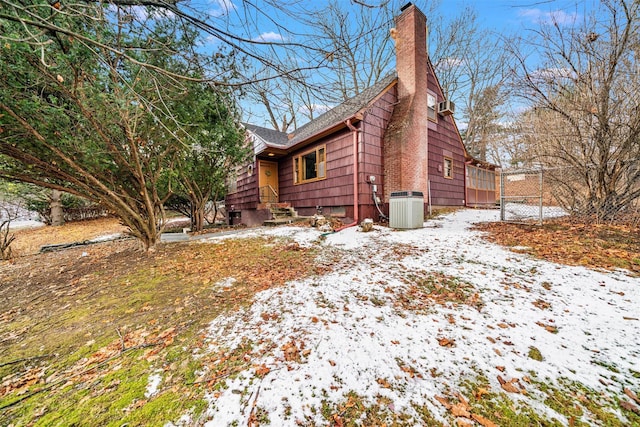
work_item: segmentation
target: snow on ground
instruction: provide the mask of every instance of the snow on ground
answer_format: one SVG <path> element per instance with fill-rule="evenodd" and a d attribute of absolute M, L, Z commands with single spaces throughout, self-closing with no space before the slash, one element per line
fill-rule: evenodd
<path fill-rule="evenodd" d="M 29 219 L 18 219 L 16 220 L 12 220 L 10 224 L 10 229 L 13 230 L 28 228 L 35 228 L 45 226 L 45 223 L 37 220 Z"/>
<path fill-rule="evenodd" d="M 314 245 L 321 234 L 319 231 L 313 228 L 296 226 L 283 226 L 277 227 L 267 226 L 248 229 L 239 232 L 235 230 L 227 232 L 216 233 L 200 241 L 214 243 L 229 239 L 248 238 L 254 238 L 262 236 L 267 236 L 288 238 L 297 243 L 303 247 L 310 247 Z"/>
<path fill-rule="evenodd" d="M 534 220 L 539 220 L 541 215 L 540 208 L 538 205 L 533 204 L 513 203 L 505 203 L 505 220 L 513 221 Z M 542 219 L 550 219 L 565 216 L 568 214 L 566 210 L 558 206 L 542 206 Z"/>
<path fill-rule="evenodd" d="M 285 235 L 307 245 L 321 245 L 321 262 L 337 267 L 325 275 L 292 282 L 286 286 L 261 292 L 251 307 L 231 317 L 218 317 L 210 326 L 211 351 L 231 350 L 246 342 L 252 343 L 252 368 L 226 380 L 228 388 L 209 395 L 209 426 L 246 425 L 256 407 L 268 415 L 271 425 L 328 424 L 319 411 L 323 404 L 344 402 L 346 393 L 353 391 L 372 405 L 382 395 L 389 411 L 407 414 L 420 424 L 414 405 L 424 406 L 443 421 L 447 410 L 433 398 L 462 390 L 462 382 L 482 376 L 488 378 L 492 392 L 501 392 L 498 374 L 504 379 L 519 378 L 515 384 L 529 391 L 527 395 L 509 393 L 510 399 L 521 400 L 538 413 L 566 424 L 570 421 L 543 404 L 544 398 L 535 386 L 527 383 L 528 378 L 559 386 L 561 379 L 578 382 L 599 392 L 620 395 L 624 387 L 638 390 L 640 381 L 631 371 L 640 372 L 640 330 L 637 319 L 640 314 L 640 289 L 638 280 L 619 272 L 602 272 L 550 263 L 512 252 L 479 238 L 479 233 L 468 228 L 475 222 L 498 220 L 499 211 L 463 210 L 426 223 L 424 229 L 400 231 L 379 227 L 366 234 L 353 227 L 322 239 L 315 229 L 294 227 L 247 231 L 246 235 Z M 429 283 L 430 277 L 440 277 L 472 290 L 467 302 L 421 300 L 412 285 Z M 543 362 L 528 357 L 532 348 L 539 349 Z"/>

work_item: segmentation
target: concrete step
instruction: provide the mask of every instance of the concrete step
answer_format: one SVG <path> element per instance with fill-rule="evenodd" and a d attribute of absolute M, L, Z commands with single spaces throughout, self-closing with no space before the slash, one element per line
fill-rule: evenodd
<path fill-rule="evenodd" d="M 263 224 L 265 226 L 275 226 L 295 223 L 300 222 L 305 222 L 309 221 L 310 217 L 297 216 L 291 217 L 276 218 L 264 221 Z"/>
<path fill-rule="evenodd" d="M 273 206 L 270 210 L 273 218 L 276 219 L 281 218 L 298 217 L 297 213 L 294 208 L 288 207 L 279 207 L 273 208 Z"/>

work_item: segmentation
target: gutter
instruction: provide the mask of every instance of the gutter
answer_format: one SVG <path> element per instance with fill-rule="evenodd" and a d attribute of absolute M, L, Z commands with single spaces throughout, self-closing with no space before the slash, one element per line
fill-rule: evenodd
<path fill-rule="evenodd" d="M 348 128 L 352 131 L 353 137 L 353 166 L 354 164 L 353 183 L 354 203 L 353 207 L 354 211 L 354 222 L 350 224 L 344 225 L 335 230 L 336 233 L 344 229 L 354 226 L 358 224 L 359 214 L 359 195 L 358 176 L 359 172 L 358 157 L 358 137 L 359 131 L 352 123 L 350 118 L 345 123 Z"/>

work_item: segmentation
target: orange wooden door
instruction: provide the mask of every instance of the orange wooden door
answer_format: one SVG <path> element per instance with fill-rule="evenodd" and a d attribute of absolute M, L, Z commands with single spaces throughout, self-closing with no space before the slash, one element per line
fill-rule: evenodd
<path fill-rule="evenodd" d="M 259 160 L 259 182 L 261 203 L 278 203 L 278 194 L 279 190 L 278 183 L 278 164 L 274 162 Z"/>

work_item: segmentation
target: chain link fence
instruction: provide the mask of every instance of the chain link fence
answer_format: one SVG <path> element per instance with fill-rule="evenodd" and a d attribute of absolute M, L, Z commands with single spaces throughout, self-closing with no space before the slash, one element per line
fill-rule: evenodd
<path fill-rule="evenodd" d="M 524 170 L 503 170 L 500 175 L 500 195 L 501 221 L 536 223 L 542 224 L 545 220 L 570 215 L 598 223 L 622 224 L 640 228 L 640 165 L 640 161 L 630 161 L 621 168 L 613 169 L 591 167 L 579 168 L 543 168 Z"/>
<path fill-rule="evenodd" d="M 544 212 L 543 194 L 544 190 L 542 170 L 519 170 L 517 171 L 503 171 L 500 175 L 500 198 L 501 220 L 515 222 L 533 221 L 542 224 L 544 217 Z"/>

